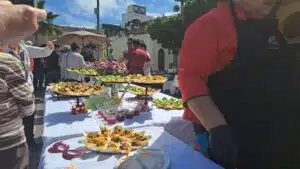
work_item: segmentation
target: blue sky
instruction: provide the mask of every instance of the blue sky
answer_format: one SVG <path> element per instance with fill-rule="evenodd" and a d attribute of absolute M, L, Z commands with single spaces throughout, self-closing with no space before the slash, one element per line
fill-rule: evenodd
<path fill-rule="evenodd" d="M 96 6 L 96 0 L 46 0 L 46 10 L 54 12 L 61 15 L 56 19 L 55 23 L 61 25 L 73 26 L 82 27 L 96 27 L 96 17 L 94 14 L 94 9 Z M 147 14 L 154 17 L 162 16 L 163 14 L 170 15 L 174 14 L 172 10 L 174 5 L 177 4 L 174 0 L 100 0 L 100 22 L 102 23 L 121 24 L 122 13 L 126 12 L 128 5 L 134 4 L 144 6 L 147 8 Z"/>

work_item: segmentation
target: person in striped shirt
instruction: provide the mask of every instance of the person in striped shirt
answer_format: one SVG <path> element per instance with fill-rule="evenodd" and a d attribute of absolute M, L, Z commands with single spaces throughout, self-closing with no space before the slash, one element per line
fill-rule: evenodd
<path fill-rule="evenodd" d="M 19 169 L 24 169 L 28 168 L 29 159 L 28 148 L 26 142 L 26 138 L 24 132 L 24 128 L 22 119 L 32 115 L 34 111 L 34 97 L 33 92 L 30 87 L 27 81 L 26 74 L 24 66 L 18 58 L 8 54 L 0 53 L 0 121 L 0 158 L 6 160 L 2 160 L 1 165 L 1 169 L 10 169 L 14 168 Z"/>

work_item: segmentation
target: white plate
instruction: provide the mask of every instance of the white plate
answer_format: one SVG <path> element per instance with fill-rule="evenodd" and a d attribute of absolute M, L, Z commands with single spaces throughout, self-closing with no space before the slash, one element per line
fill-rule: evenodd
<path fill-rule="evenodd" d="M 118 162 L 114 169 L 167 169 L 170 167 L 171 163 L 169 156 L 163 151 L 159 149 L 153 149 L 149 148 L 151 149 L 144 149 L 138 150 L 134 152 L 129 153 L 128 156 L 123 156 Z"/>

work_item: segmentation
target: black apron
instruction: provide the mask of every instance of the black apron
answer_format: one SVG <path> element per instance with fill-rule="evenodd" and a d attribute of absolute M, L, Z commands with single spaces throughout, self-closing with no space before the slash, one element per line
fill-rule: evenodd
<path fill-rule="evenodd" d="M 236 55 L 231 63 L 209 77 L 207 85 L 212 99 L 225 117 L 229 125 L 233 128 L 236 138 L 239 151 L 239 165 L 238 169 L 300 169 L 300 83 L 299 84 L 300 75 L 296 56 L 296 52 L 290 50 L 283 35 L 277 29 L 277 19 L 249 20 L 239 20 L 236 16 L 233 2 L 230 3 L 237 34 L 237 50 Z"/>

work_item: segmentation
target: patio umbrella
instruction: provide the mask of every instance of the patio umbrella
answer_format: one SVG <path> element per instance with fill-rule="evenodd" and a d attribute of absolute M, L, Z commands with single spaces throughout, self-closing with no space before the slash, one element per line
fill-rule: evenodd
<path fill-rule="evenodd" d="M 106 39 L 106 36 L 86 31 L 74 31 L 76 32 L 71 32 L 65 33 L 59 37 L 55 40 L 53 41 L 57 41 L 62 44 L 69 44 L 69 45 L 73 43 L 80 44 L 83 46 L 86 44 L 90 44 L 103 45 L 108 43 L 109 41 L 107 37 Z"/>

